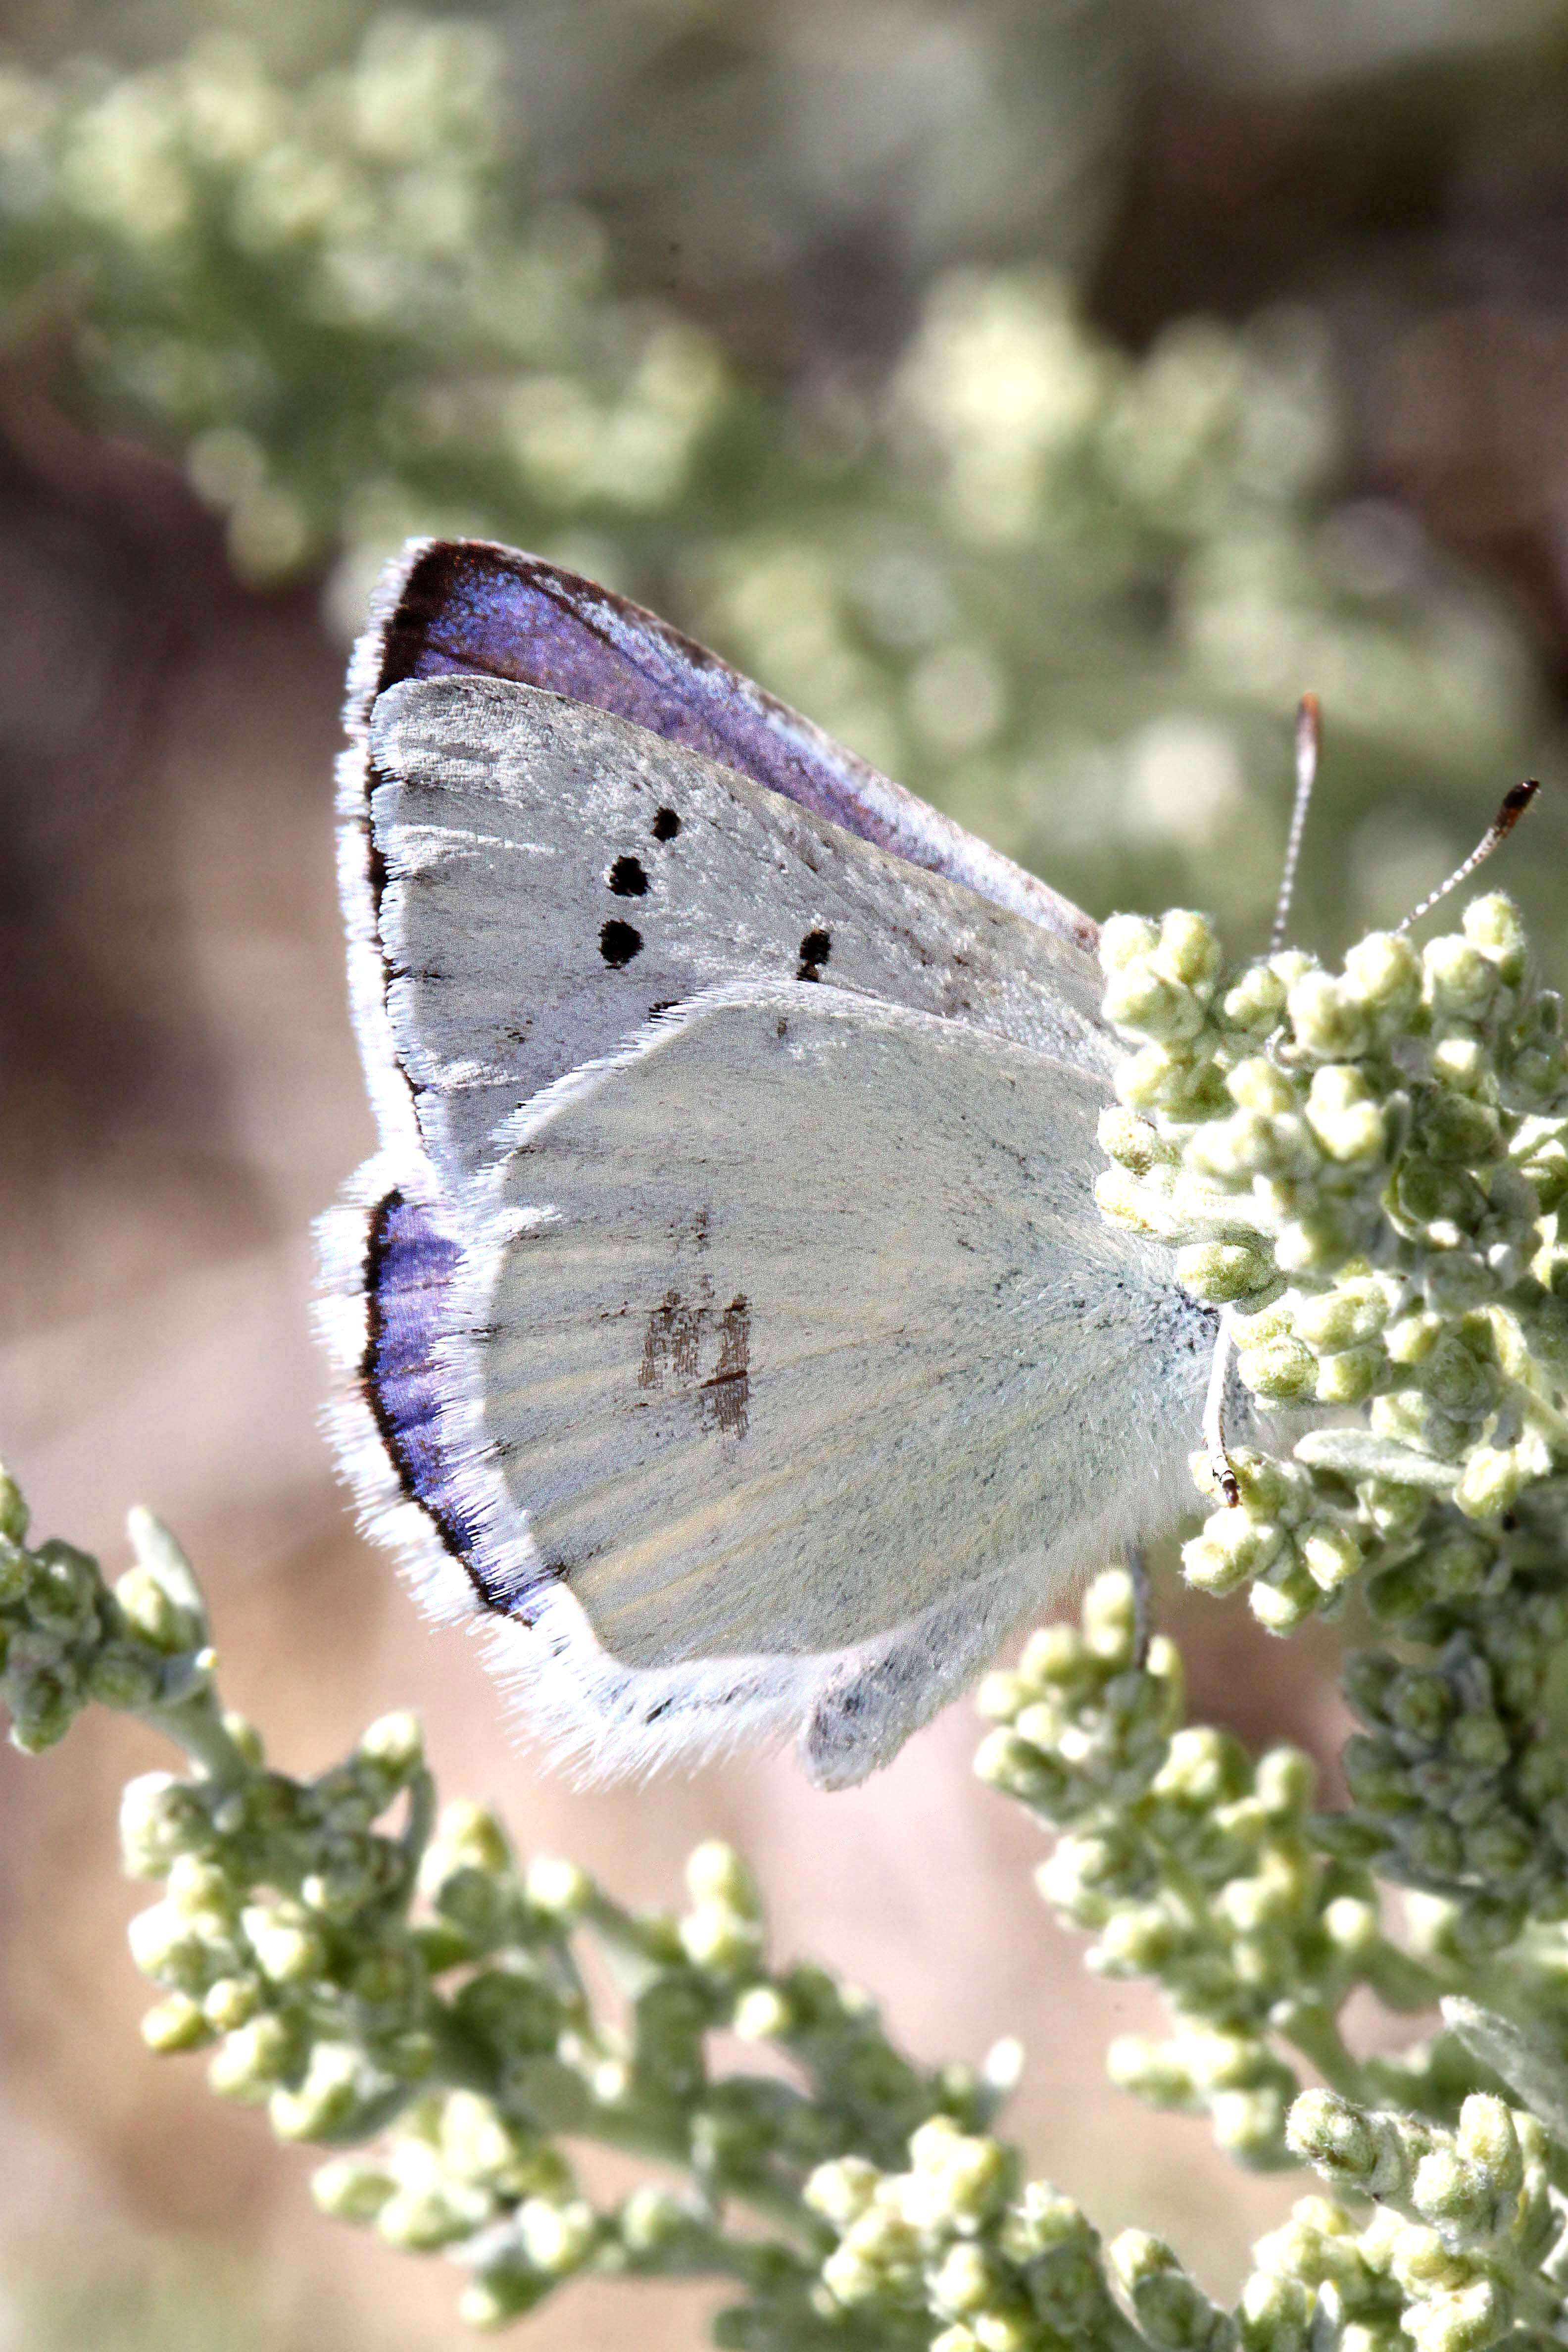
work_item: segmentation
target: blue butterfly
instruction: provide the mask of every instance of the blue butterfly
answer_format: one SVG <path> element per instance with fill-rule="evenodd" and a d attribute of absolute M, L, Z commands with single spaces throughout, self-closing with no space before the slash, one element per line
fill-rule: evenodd
<path fill-rule="evenodd" d="M 322 1322 L 340 1377 L 333 1434 L 369 1527 L 400 1551 L 422 1598 L 443 1616 L 481 1612 L 528 1720 L 587 1778 L 614 1778 L 797 1731 L 808 1773 L 826 1787 L 859 1780 L 978 1671 L 1023 1613 L 1047 1605 L 1086 1569 L 1174 1517 L 1208 1374 L 1215 1318 L 1179 1291 L 1166 1254 L 1102 1223 L 1091 1198 L 1114 1051 L 1100 1013 L 1095 925 L 1076 908 L 647 612 L 539 560 L 481 542 L 413 541 L 388 572 L 352 663 L 338 808 L 353 1013 L 382 1143 L 322 1225 Z"/>

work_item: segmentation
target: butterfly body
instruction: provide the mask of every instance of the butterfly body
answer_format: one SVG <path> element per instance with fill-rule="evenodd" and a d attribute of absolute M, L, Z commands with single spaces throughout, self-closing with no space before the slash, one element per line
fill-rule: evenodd
<path fill-rule="evenodd" d="M 1023 1611 L 1047 1602 L 1075 1573 L 1169 1517 L 1206 1378 L 1213 1322 L 1174 1286 L 1163 1255 L 1100 1222 L 1090 1192 L 1111 1064 L 1087 918 L 645 614 L 531 559 L 467 543 L 411 548 L 356 656 L 339 805 L 354 1007 L 383 1146 L 323 1228 L 324 1321 L 342 1377 L 336 1434 L 362 1501 L 438 1608 L 481 1608 L 532 1720 L 597 1778 L 798 1729 L 812 1776 L 830 1785 L 860 1778 L 974 1673 Z"/>

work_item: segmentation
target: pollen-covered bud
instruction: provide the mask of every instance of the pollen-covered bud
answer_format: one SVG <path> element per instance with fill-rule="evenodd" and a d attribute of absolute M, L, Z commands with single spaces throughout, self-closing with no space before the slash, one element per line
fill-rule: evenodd
<path fill-rule="evenodd" d="M 1350 1064 L 1331 1064 L 1315 1071 L 1307 1098 L 1305 1117 L 1319 1144 L 1331 1160 L 1345 1165 L 1373 1162 L 1381 1158 L 1386 1142 L 1383 1111 L 1361 1068 Z"/>
<path fill-rule="evenodd" d="M 1408 1025 L 1421 1000 L 1421 961 L 1410 941 L 1399 934 L 1373 932 L 1352 946 L 1345 955 L 1344 980 L 1385 1034 Z"/>
<path fill-rule="evenodd" d="M 1318 1060 L 1331 1062 L 1361 1058 L 1371 1048 L 1372 1034 L 1363 1000 L 1327 972 L 1310 969 L 1293 983 L 1289 992 L 1288 1011 L 1300 1047 Z"/>

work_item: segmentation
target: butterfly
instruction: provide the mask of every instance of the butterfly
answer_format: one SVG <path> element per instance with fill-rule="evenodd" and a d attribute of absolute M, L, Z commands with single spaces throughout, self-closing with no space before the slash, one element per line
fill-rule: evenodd
<path fill-rule="evenodd" d="M 858 1781 L 980 1671 L 1020 1617 L 1056 1600 L 1084 1570 L 1174 1518 L 1213 1352 L 1215 1318 L 1178 1288 L 1167 1253 L 1101 1221 L 1091 1195 L 1113 1066 L 1089 917 L 650 614 L 545 562 L 483 542 L 413 541 L 388 571 L 352 660 L 338 803 L 352 1004 L 381 1145 L 321 1225 L 321 1322 L 338 1373 L 331 1433 L 368 1527 L 393 1544 L 434 1612 L 481 1616 L 527 1719 L 585 1778 L 604 1780 L 795 1733 L 808 1776 L 827 1788 Z"/>

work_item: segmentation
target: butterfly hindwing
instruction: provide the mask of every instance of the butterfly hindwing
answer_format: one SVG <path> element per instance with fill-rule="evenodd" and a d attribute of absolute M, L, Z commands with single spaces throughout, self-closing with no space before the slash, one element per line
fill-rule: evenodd
<path fill-rule="evenodd" d="M 825 987 L 791 983 L 723 992 L 668 1017 L 622 1055 L 563 1083 L 516 1119 L 484 1192 L 487 1244 L 474 1246 L 444 1348 L 443 1444 L 460 1462 L 479 1525 L 478 1575 L 494 1604 L 527 1614 L 562 1592 L 583 1612 L 601 1650 L 631 1670 L 774 1656 L 842 1675 L 846 1653 L 880 1643 L 960 1593 L 1007 1589 L 1006 1616 L 1051 1595 L 1085 1561 L 1135 1533 L 1182 1451 L 1161 1435 L 1160 1401 L 1205 1380 L 1207 1319 L 1170 1287 L 1152 1252 L 1099 1221 L 1085 1180 L 1102 1091 L 1094 1078 L 1003 1040 Z"/>

